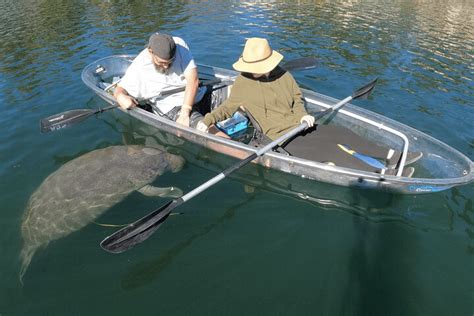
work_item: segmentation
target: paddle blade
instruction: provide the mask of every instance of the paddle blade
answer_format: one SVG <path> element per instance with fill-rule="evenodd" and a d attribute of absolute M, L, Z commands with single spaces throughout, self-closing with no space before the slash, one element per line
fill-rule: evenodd
<path fill-rule="evenodd" d="M 299 70 L 305 70 L 315 68 L 317 63 L 315 58 L 311 57 L 305 57 L 301 58 L 289 61 L 282 65 L 282 68 L 288 71 Z"/>
<path fill-rule="evenodd" d="M 171 201 L 142 218 L 107 237 L 99 245 L 105 250 L 112 253 L 121 253 L 128 250 L 149 238 L 161 225 L 168 217 L 173 209 L 181 204 L 184 201 L 181 198 Z"/>
<path fill-rule="evenodd" d="M 75 109 L 77 110 L 72 110 L 50 116 L 41 120 L 40 123 L 40 129 L 42 133 L 54 131 L 61 129 L 66 128 L 72 125 L 80 122 L 95 114 L 96 110 L 86 109 Z"/>
<path fill-rule="evenodd" d="M 338 144 L 339 148 L 341 149 L 350 155 L 351 155 L 368 165 L 378 169 L 384 169 L 386 166 L 378 160 L 370 156 L 365 155 L 357 152 L 353 150 L 350 146 L 341 144 Z"/>
<path fill-rule="evenodd" d="M 370 94 L 375 86 L 378 79 L 379 78 L 376 78 L 364 86 L 353 92 L 352 97 L 352 99 L 360 98 L 365 99 L 367 99 Z"/>

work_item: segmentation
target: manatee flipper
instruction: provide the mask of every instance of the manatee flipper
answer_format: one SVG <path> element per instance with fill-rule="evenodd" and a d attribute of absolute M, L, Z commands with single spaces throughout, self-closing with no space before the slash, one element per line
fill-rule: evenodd
<path fill-rule="evenodd" d="M 146 196 L 161 197 L 178 198 L 182 196 L 184 192 L 180 189 L 176 187 L 165 187 L 163 188 L 159 187 L 155 187 L 151 185 L 147 185 L 138 190 L 138 192 L 139 192 Z"/>
<path fill-rule="evenodd" d="M 20 283 L 23 284 L 23 277 L 25 274 L 37 249 L 40 248 L 35 245 L 32 245 L 27 247 L 23 247 L 20 254 L 21 262 L 20 274 L 19 275 Z"/>

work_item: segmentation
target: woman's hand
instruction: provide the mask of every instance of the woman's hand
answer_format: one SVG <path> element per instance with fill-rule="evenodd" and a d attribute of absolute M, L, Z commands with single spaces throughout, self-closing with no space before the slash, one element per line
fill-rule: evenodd
<path fill-rule="evenodd" d="M 313 127 L 315 122 L 315 118 L 313 116 L 309 115 L 305 115 L 300 119 L 300 123 L 306 122 L 308 126 L 308 128 L 309 128 Z"/>
<path fill-rule="evenodd" d="M 197 123 L 196 129 L 202 132 L 207 133 L 209 128 L 208 127 L 208 126 L 203 123 L 202 120 Z"/>

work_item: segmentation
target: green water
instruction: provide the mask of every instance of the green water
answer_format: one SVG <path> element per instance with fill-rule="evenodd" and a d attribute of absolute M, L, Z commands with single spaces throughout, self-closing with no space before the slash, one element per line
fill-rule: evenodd
<path fill-rule="evenodd" d="M 246 37 L 263 36 L 288 59 L 311 55 L 319 60 L 317 69 L 294 74 L 300 85 L 341 99 L 370 78 L 381 77 L 372 99 L 355 104 L 402 122 L 443 141 L 474 159 L 474 64 L 474 6 L 471 1 L 293 1 L 244 2 L 232 1 L 19 1 L 3 0 L 0 6 L 0 203 L 1 207 L 0 316 L 9 315 L 367 315 L 474 315 L 474 188 L 473 184 L 430 195 L 402 196 L 357 191 L 326 185 L 318 187 L 320 194 L 310 200 L 259 189 L 247 194 L 241 181 L 227 179 L 179 208 L 185 215 L 171 217 L 149 241 L 119 256 L 103 252 L 97 243 L 116 229 L 93 224 L 51 243 L 35 255 L 21 285 L 19 278 L 21 239 L 20 226 L 28 199 L 45 178 L 65 163 L 94 149 L 142 141 L 138 123 L 117 112 L 108 112 L 67 130 L 49 134 L 39 134 L 39 119 L 72 108 L 98 108 L 106 105 L 81 83 L 80 74 L 84 66 L 97 59 L 113 54 L 136 53 L 142 49 L 151 31 L 168 32 L 186 39 L 197 62 L 229 68 L 239 55 Z M 164 174 L 153 184 L 165 186 L 175 185 L 187 192 L 216 174 L 212 154 L 193 155 L 196 149 L 187 143 L 181 145 L 188 163 L 179 174 Z M 103 223 L 129 223 L 161 205 L 165 201 L 133 193 L 98 219 Z M 295 180 L 292 185 L 315 185 Z"/>

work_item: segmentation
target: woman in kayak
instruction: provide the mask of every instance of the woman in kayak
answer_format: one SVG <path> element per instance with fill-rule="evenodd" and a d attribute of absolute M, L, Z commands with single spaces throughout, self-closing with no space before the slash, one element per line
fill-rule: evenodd
<path fill-rule="evenodd" d="M 230 97 L 197 124 L 197 129 L 206 132 L 211 125 L 231 117 L 235 112 L 241 108 L 245 110 L 261 133 L 260 142 L 265 143 L 265 139 L 275 140 L 305 121 L 309 127 L 303 133 L 281 146 L 286 152 L 294 156 L 339 166 L 374 172 L 384 172 L 388 174 L 396 174 L 395 168 L 401 156 L 401 152 L 382 146 L 378 145 L 363 138 L 346 128 L 330 125 L 314 125 L 315 118 L 307 113 L 304 104 L 302 93 L 292 75 L 278 66 L 283 58 L 281 54 L 271 48 L 267 40 L 262 38 L 249 38 L 246 43 L 242 54 L 238 61 L 233 64 L 233 68 L 241 73 L 236 79 L 231 91 Z M 384 162 L 387 169 L 373 166 L 352 154 L 355 152 L 372 157 Z M 405 164 L 412 163 L 422 157 L 420 153 L 409 153 Z M 412 167 L 404 168 L 404 176 L 411 176 L 414 170 Z"/>

